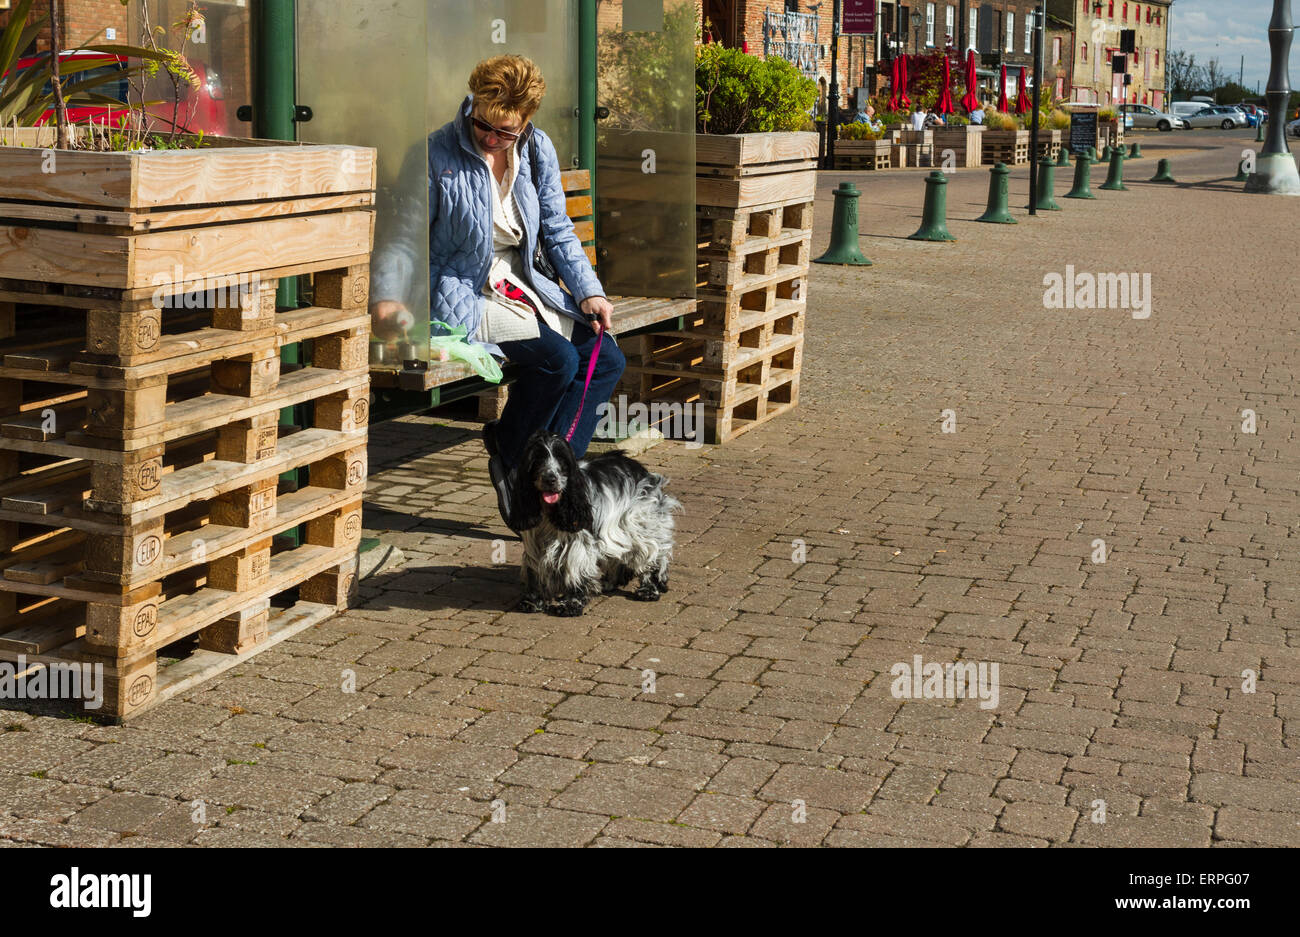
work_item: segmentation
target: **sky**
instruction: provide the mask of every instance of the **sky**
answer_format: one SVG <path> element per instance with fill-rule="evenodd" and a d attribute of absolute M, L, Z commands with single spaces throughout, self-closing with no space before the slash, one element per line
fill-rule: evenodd
<path fill-rule="evenodd" d="M 1270 51 L 1268 41 L 1268 25 L 1274 5 L 1273 0 L 1175 0 L 1171 17 L 1170 50 L 1182 50 L 1195 54 L 1198 63 L 1217 57 L 1223 69 L 1236 81 L 1241 67 L 1241 57 L 1245 56 L 1245 85 L 1253 90 L 1258 82 L 1260 94 L 1265 93 L 1270 65 Z M 1293 89 L 1300 88 L 1300 36 L 1296 37 L 1290 59 L 1290 83 Z M 1293 21 L 1300 25 L 1300 3 L 1292 0 Z"/>

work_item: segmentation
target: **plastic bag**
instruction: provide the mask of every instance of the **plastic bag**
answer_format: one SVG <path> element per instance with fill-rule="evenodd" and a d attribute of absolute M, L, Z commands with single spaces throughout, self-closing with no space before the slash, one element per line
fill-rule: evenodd
<path fill-rule="evenodd" d="M 491 383 L 499 383 L 503 375 L 500 366 L 486 349 L 471 344 L 466 340 L 467 330 L 465 326 L 451 326 L 434 319 L 432 323 L 448 334 L 430 335 L 430 347 L 433 360 L 444 361 L 454 359 L 463 361 L 469 365 L 478 376 Z"/>

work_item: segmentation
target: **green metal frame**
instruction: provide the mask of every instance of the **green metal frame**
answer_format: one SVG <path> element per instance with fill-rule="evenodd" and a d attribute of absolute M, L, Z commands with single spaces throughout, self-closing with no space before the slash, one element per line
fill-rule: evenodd
<path fill-rule="evenodd" d="M 296 39 L 295 0 L 261 0 L 253 5 L 251 25 L 253 118 L 253 136 L 257 138 L 292 141 L 298 137 L 295 118 L 296 98 Z M 296 309 L 299 304 L 297 277 L 280 279 L 277 292 L 277 308 Z M 305 407 L 300 406 L 282 409 L 280 416 L 280 425 L 304 425 Z M 302 345 L 292 344 L 281 349 L 282 364 L 297 365 L 303 363 Z M 297 489 L 304 481 L 304 472 L 299 469 L 284 473 L 280 478 Z M 297 543 L 301 543 L 299 530 L 286 532 Z"/>

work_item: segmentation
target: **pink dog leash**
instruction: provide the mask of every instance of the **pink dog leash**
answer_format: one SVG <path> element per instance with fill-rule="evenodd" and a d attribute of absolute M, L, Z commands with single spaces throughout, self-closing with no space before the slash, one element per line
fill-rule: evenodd
<path fill-rule="evenodd" d="M 581 402 L 565 438 L 566 442 L 571 442 L 578 422 L 583 410 L 598 358 L 604 329 L 596 317 L 588 315 L 588 320 L 592 323 L 597 335 L 597 342 L 590 359 L 587 370 Z M 525 292 L 504 277 L 492 286 L 509 299 L 523 302 L 537 312 L 535 307 Z"/>
<path fill-rule="evenodd" d="M 597 341 L 588 365 L 581 402 L 565 438 L 566 442 L 570 442 L 576 430 L 577 425 L 584 408 L 587 395 L 599 354 L 604 329 L 598 320 L 593 322 L 597 337 Z"/>

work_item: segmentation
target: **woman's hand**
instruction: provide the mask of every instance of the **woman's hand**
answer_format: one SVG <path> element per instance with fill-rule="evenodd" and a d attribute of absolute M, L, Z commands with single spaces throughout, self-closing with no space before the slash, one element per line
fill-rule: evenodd
<path fill-rule="evenodd" d="M 414 324 L 414 316 L 401 302 L 386 300 L 373 303 L 370 307 L 373 333 L 378 337 L 388 339 L 400 338 L 410 330 Z"/>
<path fill-rule="evenodd" d="M 612 323 L 613 305 L 605 296 L 591 296 L 581 302 L 580 307 L 584 314 L 591 316 L 595 316 L 604 331 L 608 332 L 612 331 Z"/>

